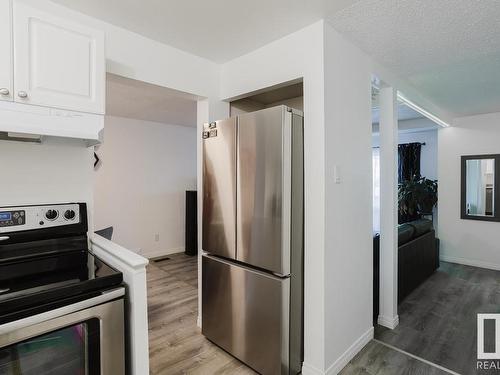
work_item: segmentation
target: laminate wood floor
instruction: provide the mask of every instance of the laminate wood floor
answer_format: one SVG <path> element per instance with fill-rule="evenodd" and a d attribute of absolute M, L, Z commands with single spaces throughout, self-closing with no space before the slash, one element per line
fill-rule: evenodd
<path fill-rule="evenodd" d="M 449 373 L 413 358 L 383 345 L 375 341 L 371 341 L 361 352 L 357 354 L 353 360 L 341 371 L 339 375 L 449 375 Z"/>
<path fill-rule="evenodd" d="M 427 280 L 401 303 L 399 307 L 399 325 L 393 331 L 378 325 L 375 330 L 375 338 L 417 356 L 464 375 L 475 374 L 500 374 L 500 370 L 476 370 L 477 347 L 477 313 L 500 313 L 500 272 L 450 263 L 441 262 L 441 267 Z"/>
<path fill-rule="evenodd" d="M 473 364 L 463 355 L 471 350 L 475 357 L 475 311 L 496 312 L 500 309 L 500 280 L 497 272 L 443 263 L 441 269 L 404 301 L 400 308 L 400 326 L 393 331 L 385 330 L 381 327 L 376 327 L 376 336 L 389 344 L 463 374 L 474 374 L 469 371 Z M 197 258 L 175 253 L 167 260 L 151 263 L 147 269 L 150 358 L 150 373 L 156 375 L 195 374 L 209 375 L 214 374 L 257 374 L 242 363 L 206 339 L 197 326 Z M 445 372 L 372 340 L 342 371 L 340 375 L 443 375 Z M 485 371 L 480 374 L 489 374 Z"/>
<path fill-rule="evenodd" d="M 236 359 L 206 339 L 201 333 L 197 325 L 197 257 L 190 257 L 183 254 L 172 254 L 169 259 L 158 262 L 151 262 L 147 269 L 148 292 L 148 310 L 150 357 L 150 373 L 156 375 L 195 374 L 205 375 L 216 374 L 256 374 Z"/>

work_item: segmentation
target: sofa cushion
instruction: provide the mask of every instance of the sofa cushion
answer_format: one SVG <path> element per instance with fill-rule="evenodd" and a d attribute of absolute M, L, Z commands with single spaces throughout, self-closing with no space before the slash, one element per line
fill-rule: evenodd
<path fill-rule="evenodd" d="M 408 242 L 414 238 L 415 234 L 415 230 L 414 226 L 407 223 L 398 226 L 398 246 L 400 246 Z"/>
<path fill-rule="evenodd" d="M 412 226 L 413 226 L 415 230 L 414 235 L 415 238 L 420 236 L 432 230 L 433 229 L 433 225 L 431 220 L 425 219 L 420 219 L 407 223 Z"/>

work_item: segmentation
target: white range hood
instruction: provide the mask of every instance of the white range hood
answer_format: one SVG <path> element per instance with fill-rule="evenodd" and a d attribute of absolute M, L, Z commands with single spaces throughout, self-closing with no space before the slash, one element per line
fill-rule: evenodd
<path fill-rule="evenodd" d="M 4 101 L 0 101 L 0 139 L 7 140 L 34 142 L 43 142 L 44 137 L 58 137 L 82 139 L 87 141 L 88 146 L 92 146 L 101 143 L 104 126 L 104 116 L 102 115 L 71 111 L 26 104 Z"/>

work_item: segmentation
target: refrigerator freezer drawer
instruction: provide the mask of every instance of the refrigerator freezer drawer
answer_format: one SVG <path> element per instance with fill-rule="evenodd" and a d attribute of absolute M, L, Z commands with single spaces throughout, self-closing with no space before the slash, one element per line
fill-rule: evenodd
<path fill-rule="evenodd" d="M 216 258 L 204 255 L 202 259 L 202 333 L 209 339 L 260 373 L 265 375 L 290 374 L 290 278 L 279 278 Z"/>

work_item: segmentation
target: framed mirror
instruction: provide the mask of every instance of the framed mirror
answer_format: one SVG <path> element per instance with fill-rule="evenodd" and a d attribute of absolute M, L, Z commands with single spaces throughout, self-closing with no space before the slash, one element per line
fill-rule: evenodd
<path fill-rule="evenodd" d="M 500 154 L 491 154 L 489 155 L 482 155 L 462 156 L 461 161 L 461 218 L 465 219 L 489 221 L 500 221 Z"/>

